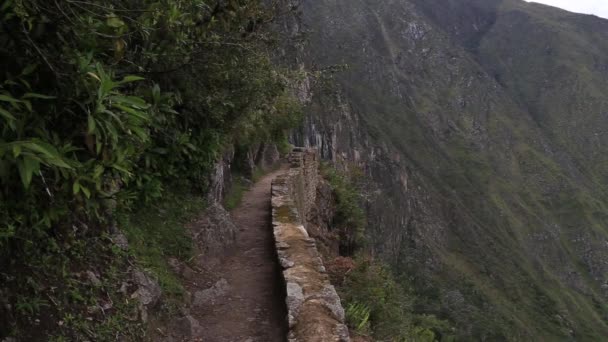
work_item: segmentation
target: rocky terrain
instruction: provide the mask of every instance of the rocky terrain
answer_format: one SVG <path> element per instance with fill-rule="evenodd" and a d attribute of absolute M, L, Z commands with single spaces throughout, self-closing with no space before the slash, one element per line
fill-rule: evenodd
<path fill-rule="evenodd" d="M 458 338 L 481 340 L 566 340 L 597 341 L 608 335 L 608 262 L 606 130 L 608 126 L 608 20 L 516 0 L 339 0 L 317 1 L 305 0 L 297 3 L 300 18 L 285 26 L 286 32 L 306 36 L 307 43 L 285 53 L 291 60 L 316 73 L 302 89 L 302 98 L 309 101 L 305 123 L 291 138 L 297 146 L 317 146 L 323 158 L 347 168 L 360 168 L 368 179 L 365 193 L 370 249 L 392 265 L 394 270 L 416 290 L 415 311 L 433 314 L 453 321 Z"/>

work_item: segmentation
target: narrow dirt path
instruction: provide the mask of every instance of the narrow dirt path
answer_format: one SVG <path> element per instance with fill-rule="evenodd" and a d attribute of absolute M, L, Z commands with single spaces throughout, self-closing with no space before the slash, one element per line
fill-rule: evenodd
<path fill-rule="evenodd" d="M 221 299 L 213 301 L 203 308 L 193 311 L 193 315 L 200 323 L 202 330 L 199 340 L 206 342 L 279 342 L 285 341 L 286 317 L 283 289 L 279 280 L 280 273 L 274 251 L 271 224 L 270 200 L 271 182 L 282 171 L 277 171 L 267 175 L 253 185 L 251 189 L 245 193 L 240 205 L 231 212 L 235 223 L 239 230 L 233 252 L 219 266 L 222 280 L 216 283 L 214 291 L 224 293 Z"/>

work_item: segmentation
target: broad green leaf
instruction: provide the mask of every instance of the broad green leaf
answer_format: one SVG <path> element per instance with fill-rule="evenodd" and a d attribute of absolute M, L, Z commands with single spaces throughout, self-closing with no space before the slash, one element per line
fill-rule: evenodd
<path fill-rule="evenodd" d="M 56 97 L 54 96 L 50 96 L 41 94 L 33 93 L 25 93 L 22 98 L 26 99 L 28 98 L 47 99 L 56 99 Z"/>
<path fill-rule="evenodd" d="M 25 189 L 28 189 L 31 181 L 31 174 L 28 178 L 23 161 L 20 159 L 18 160 L 17 161 L 17 166 L 20 176 L 20 178 Z"/>
<path fill-rule="evenodd" d="M 103 165 L 96 165 L 93 173 L 94 179 L 99 179 L 103 173 L 104 172 L 104 168 Z"/>
<path fill-rule="evenodd" d="M 100 96 L 100 98 L 103 98 L 108 95 L 111 91 L 113 89 L 119 84 L 114 82 L 108 77 L 102 77 L 102 80 L 99 92 Z"/>
<path fill-rule="evenodd" d="M 0 94 L 0 101 L 8 102 L 13 103 L 17 103 L 21 102 L 20 100 L 16 99 L 13 97 L 8 95 L 2 94 Z"/>
<path fill-rule="evenodd" d="M 108 18 L 107 17 L 106 23 L 109 27 L 118 28 L 119 28 L 125 25 L 124 21 L 122 21 L 119 17 L 113 16 Z"/>
<path fill-rule="evenodd" d="M 103 110 L 103 113 L 110 115 L 110 117 L 114 119 L 117 124 L 122 128 L 124 129 L 124 125 L 121 119 L 118 115 L 113 112 L 106 109 L 107 110 Z M 113 125 L 112 125 L 110 121 L 106 121 L 107 124 L 106 125 L 109 130 L 110 128 L 111 127 L 115 126 Z"/>
<path fill-rule="evenodd" d="M 139 76 L 129 75 L 127 76 L 125 76 L 122 81 L 119 82 L 119 84 L 122 84 L 134 82 L 138 81 L 145 80 L 145 78 Z"/>
<path fill-rule="evenodd" d="M 25 189 L 29 189 L 31 182 L 33 174 L 39 170 L 39 163 L 35 160 L 28 158 L 18 159 L 17 165 L 21 180 L 25 188 Z"/>
<path fill-rule="evenodd" d="M 47 163 L 51 165 L 54 165 L 61 168 L 69 169 L 73 169 L 73 167 L 72 167 L 66 163 L 63 159 L 59 158 L 57 159 L 52 159 L 46 160 Z"/>
<path fill-rule="evenodd" d="M 18 155 L 21 155 L 22 150 L 20 145 L 14 145 L 13 148 L 13 156 L 16 158 L 20 156 Z"/>
<path fill-rule="evenodd" d="M 38 66 L 37 64 L 31 64 L 27 66 L 23 69 L 21 75 L 25 76 L 30 74 L 34 71 L 35 71 Z"/>
<path fill-rule="evenodd" d="M 101 78 L 94 73 L 92 72 L 87 72 L 87 76 L 88 75 L 92 77 L 101 82 Z"/>
<path fill-rule="evenodd" d="M 28 90 L 31 89 L 31 84 L 26 80 L 22 78 L 19 79 L 19 80 Z"/>
<path fill-rule="evenodd" d="M 118 140 L 119 134 L 115 127 L 111 123 L 107 125 L 107 130 L 110 134 L 110 136 L 113 142 L 116 143 Z"/>
<path fill-rule="evenodd" d="M 32 175 L 39 172 L 40 168 L 40 164 L 38 160 L 33 158 L 24 158 L 24 163 L 26 167 L 27 170 L 32 173 Z"/>
<path fill-rule="evenodd" d="M 80 190 L 84 193 L 87 198 L 90 198 L 91 194 L 91 193 L 89 189 L 81 185 L 80 188 Z"/>
<path fill-rule="evenodd" d="M 4 117 L 7 121 L 13 121 L 17 119 L 11 114 L 11 113 L 4 109 L 0 108 L 0 116 Z"/>
<path fill-rule="evenodd" d="M 44 160 L 40 158 L 38 154 L 31 152 L 26 151 L 28 150 L 22 150 L 21 154 L 19 155 L 24 156 L 26 156 L 31 159 L 33 159 L 37 161 L 42 164 L 46 164 Z"/>
<path fill-rule="evenodd" d="M 179 115 L 180 113 L 173 109 L 169 107 L 165 108 L 163 108 L 163 112 L 176 115 Z"/>
<path fill-rule="evenodd" d="M 49 158 L 58 158 L 59 154 L 56 148 L 53 146 L 45 142 L 39 141 L 28 141 L 23 143 L 23 146 L 33 151 L 39 152 Z"/>
<path fill-rule="evenodd" d="M 33 111 L 31 102 L 28 100 L 22 100 L 21 102 L 25 105 L 28 110 L 28 111 L 32 112 Z"/>
<path fill-rule="evenodd" d="M 111 166 L 113 167 L 111 168 L 113 168 L 124 173 L 128 175 L 131 175 L 131 173 L 126 169 L 119 165 L 115 164 Z"/>
<path fill-rule="evenodd" d="M 33 151 L 41 153 L 45 156 L 45 162 L 49 164 L 68 169 L 72 169 L 72 167 L 67 164 L 61 157 L 59 153 L 56 148 L 49 144 L 41 141 L 36 141 L 34 142 L 26 142 L 22 145 Z"/>
<path fill-rule="evenodd" d="M 134 116 L 145 121 L 149 120 L 147 113 L 128 107 L 118 104 L 114 104 L 113 107 L 117 108 Z"/>
<path fill-rule="evenodd" d="M 145 130 L 140 127 L 131 127 L 131 130 L 143 141 L 147 141 L 148 139 L 148 134 Z"/>
<path fill-rule="evenodd" d="M 94 118 L 90 115 L 88 115 L 88 132 L 89 134 L 93 134 L 95 131 L 96 127 L 96 123 Z"/>
<path fill-rule="evenodd" d="M 77 194 L 80 190 L 80 185 L 78 181 L 74 182 L 73 184 L 72 191 L 73 189 L 73 194 Z"/>
<path fill-rule="evenodd" d="M 150 105 L 143 99 L 139 97 L 133 96 L 112 96 L 109 100 L 122 104 L 126 104 L 130 105 L 144 109 L 150 107 Z"/>

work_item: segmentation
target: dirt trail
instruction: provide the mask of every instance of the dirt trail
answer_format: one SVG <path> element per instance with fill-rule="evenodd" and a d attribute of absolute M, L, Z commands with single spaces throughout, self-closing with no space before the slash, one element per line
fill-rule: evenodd
<path fill-rule="evenodd" d="M 267 175 L 253 185 L 251 189 L 245 193 L 241 203 L 231 214 L 238 229 L 237 241 L 231 254 L 221 264 L 218 269 L 222 279 L 209 294 L 215 298 L 202 308 L 193 310 L 192 314 L 200 323 L 201 329 L 199 341 L 210 342 L 275 342 L 284 341 L 286 332 L 284 297 L 283 289 L 279 280 L 279 269 L 274 252 L 271 222 L 270 202 L 271 182 L 281 171 L 277 171 Z"/>

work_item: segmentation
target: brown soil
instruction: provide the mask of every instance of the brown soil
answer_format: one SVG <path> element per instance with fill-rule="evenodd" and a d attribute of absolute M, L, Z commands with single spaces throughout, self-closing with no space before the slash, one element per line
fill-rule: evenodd
<path fill-rule="evenodd" d="M 286 311 L 284 303 L 284 290 L 280 278 L 280 270 L 275 253 L 271 222 L 271 208 L 270 204 L 271 182 L 281 171 L 277 171 L 267 175 L 253 185 L 251 189 L 245 193 L 240 205 L 231 212 L 235 223 L 239 230 L 233 251 L 215 268 L 216 280 L 225 279 L 228 284 L 228 291 L 208 305 L 201 308 L 192 308 L 191 315 L 200 322 L 202 329 L 196 341 L 215 342 L 265 342 L 284 341 L 286 334 Z M 199 283 L 208 283 L 209 278 L 205 277 Z"/>

